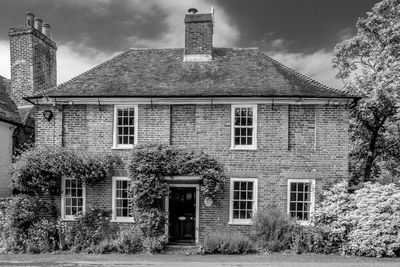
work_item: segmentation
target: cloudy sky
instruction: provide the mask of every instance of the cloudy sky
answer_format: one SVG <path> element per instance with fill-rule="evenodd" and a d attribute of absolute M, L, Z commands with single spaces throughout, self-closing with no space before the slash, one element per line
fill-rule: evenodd
<path fill-rule="evenodd" d="M 215 12 L 215 24 L 214 45 L 230 47 L 258 47 L 277 60 L 330 86 L 341 87 L 341 83 L 334 78 L 335 73 L 331 66 L 332 53 L 336 44 L 354 35 L 356 19 L 364 16 L 378 0 L 0 0 L 0 75 L 10 78 L 8 31 L 10 27 L 24 25 L 26 11 L 31 11 L 45 22 L 52 25 L 52 39 L 58 44 L 58 83 L 63 82 L 131 47 L 150 47 L 154 48 L 171 47 L 184 47 L 184 27 L 183 18 L 188 8 L 195 7 L 202 13 L 208 13 L 213 5 Z"/>

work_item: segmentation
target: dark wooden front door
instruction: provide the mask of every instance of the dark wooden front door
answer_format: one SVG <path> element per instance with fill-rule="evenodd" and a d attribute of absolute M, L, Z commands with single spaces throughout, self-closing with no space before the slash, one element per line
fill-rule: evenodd
<path fill-rule="evenodd" d="M 196 211 L 196 188 L 190 187 L 170 187 L 169 210 L 169 242 L 186 243 L 195 243 L 195 233 Z"/>

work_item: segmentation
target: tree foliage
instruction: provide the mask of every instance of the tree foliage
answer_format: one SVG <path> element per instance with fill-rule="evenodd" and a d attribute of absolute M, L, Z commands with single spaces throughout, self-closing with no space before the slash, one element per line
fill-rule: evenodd
<path fill-rule="evenodd" d="M 338 69 L 337 77 L 343 80 L 346 89 L 356 95 L 363 97 L 351 113 L 351 160 L 352 182 L 369 181 L 377 179 L 384 169 L 393 175 L 399 174 L 399 170 L 393 167 L 393 161 L 400 164 L 400 129 L 398 108 L 400 77 L 400 0 L 384 0 L 374 6 L 371 12 L 368 12 L 366 18 L 360 18 L 357 23 L 357 34 L 352 38 L 337 45 L 335 50 L 334 67 Z"/>

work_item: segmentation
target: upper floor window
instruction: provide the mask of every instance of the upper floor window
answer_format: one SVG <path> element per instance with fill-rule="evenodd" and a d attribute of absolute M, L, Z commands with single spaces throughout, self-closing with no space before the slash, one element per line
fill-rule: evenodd
<path fill-rule="evenodd" d="M 311 179 L 288 179 L 288 212 L 290 216 L 294 218 L 301 224 L 308 224 L 310 223 L 314 207 L 315 195 L 315 180 Z"/>
<path fill-rule="evenodd" d="M 236 149 L 257 149 L 257 105 L 232 105 L 232 141 L 231 148 Z"/>
<path fill-rule="evenodd" d="M 257 179 L 251 178 L 231 178 L 230 193 L 230 218 L 229 223 L 234 224 L 249 224 L 252 222 L 252 218 L 256 209 L 257 203 Z"/>
<path fill-rule="evenodd" d="M 132 148 L 137 142 L 137 130 L 138 123 L 137 106 L 122 106 L 116 105 L 114 111 L 114 135 L 113 148 Z"/>
<path fill-rule="evenodd" d="M 61 198 L 62 212 L 62 219 L 74 219 L 74 216 L 79 212 L 85 212 L 85 188 L 80 180 L 67 177 L 62 178 L 62 194 Z"/>
<path fill-rule="evenodd" d="M 112 219 L 115 221 L 125 221 L 127 222 L 132 221 L 133 223 L 133 218 L 131 214 L 131 207 L 129 195 L 130 183 L 130 179 L 126 177 L 113 177 L 112 192 Z"/>

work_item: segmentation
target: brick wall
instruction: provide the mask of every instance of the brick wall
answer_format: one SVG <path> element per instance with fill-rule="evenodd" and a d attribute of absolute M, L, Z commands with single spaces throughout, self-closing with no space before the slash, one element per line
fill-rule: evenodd
<path fill-rule="evenodd" d="M 285 211 L 287 204 L 287 178 L 315 178 L 318 193 L 322 187 L 348 176 L 348 119 L 349 111 L 344 106 L 322 105 L 311 106 L 299 105 L 294 106 L 282 105 L 258 105 L 258 121 L 257 150 L 231 150 L 231 105 L 138 105 L 139 121 L 138 143 L 142 143 L 151 141 L 168 143 L 182 147 L 189 147 L 210 154 L 223 164 L 227 177 L 242 178 L 258 178 L 258 208 L 262 209 L 268 205 L 276 205 Z M 37 117 L 36 139 L 38 143 L 47 143 L 51 145 L 53 141 L 64 146 L 79 146 L 93 152 L 108 151 L 119 155 L 126 160 L 130 150 L 112 150 L 113 105 L 101 106 L 101 111 L 97 105 L 73 105 L 60 108 L 46 107 L 41 108 L 53 108 L 56 117 L 50 122 L 44 120 L 39 109 Z M 246 226 L 228 225 L 229 217 L 229 191 L 215 199 L 213 207 L 205 207 L 203 198 L 200 199 L 200 240 L 209 233 L 220 230 L 249 232 L 252 228 Z M 111 209 L 111 176 L 108 180 L 87 191 L 87 207 L 97 206 Z M 229 186 L 229 179 L 225 182 Z M 63 127 L 59 124 L 63 121 Z"/>

